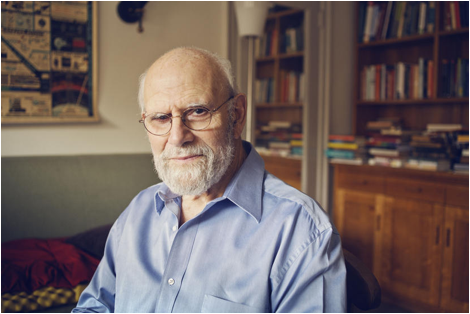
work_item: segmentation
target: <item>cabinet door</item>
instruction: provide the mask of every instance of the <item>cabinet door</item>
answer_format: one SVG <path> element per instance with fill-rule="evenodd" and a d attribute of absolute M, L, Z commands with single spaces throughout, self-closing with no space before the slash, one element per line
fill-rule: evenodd
<path fill-rule="evenodd" d="M 441 255 L 442 246 L 441 234 L 444 212 L 443 206 L 431 202 L 385 197 L 383 207 L 378 208 L 378 212 L 381 222 L 377 236 L 378 245 L 381 249 L 375 251 L 376 266 L 380 283 L 383 289 L 391 295 L 400 299 L 415 300 L 426 305 L 439 306 L 439 298 Z"/>
<path fill-rule="evenodd" d="M 467 209 L 447 205 L 446 209 L 444 243 L 444 251 L 442 277 L 441 296 L 441 306 L 445 311 L 454 312 L 469 312 L 469 213 Z"/>
<path fill-rule="evenodd" d="M 352 253 L 362 261 L 372 270 L 373 268 L 374 244 L 375 212 L 377 198 L 375 194 L 341 189 L 336 190 L 335 205 L 335 225 L 340 233 L 343 247 Z"/>

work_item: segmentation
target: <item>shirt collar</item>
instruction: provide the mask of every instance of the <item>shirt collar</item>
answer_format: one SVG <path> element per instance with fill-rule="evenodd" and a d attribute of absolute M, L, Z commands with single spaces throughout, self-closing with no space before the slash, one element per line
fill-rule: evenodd
<path fill-rule="evenodd" d="M 247 157 L 240 168 L 234 176 L 227 187 L 221 200 L 228 199 L 250 215 L 258 222 L 261 220 L 262 212 L 262 189 L 264 178 L 264 161 L 249 142 L 243 141 L 243 147 L 247 153 Z M 157 190 L 155 196 L 155 206 L 158 213 L 160 214 L 165 205 L 165 203 L 171 199 L 176 199 L 181 196 L 170 191 L 166 184 L 162 183 Z"/>

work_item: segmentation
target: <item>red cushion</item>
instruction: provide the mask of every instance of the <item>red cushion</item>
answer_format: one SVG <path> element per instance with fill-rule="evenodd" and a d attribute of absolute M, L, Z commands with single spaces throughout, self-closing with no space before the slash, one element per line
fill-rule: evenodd
<path fill-rule="evenodd" d="M 11 241 L 6 243 L 2 243 L 1 253 L 2 267 L 1 273 L 2 277 L 1 283 L 2 287 L 2 293 L 24 291 L 30 293 L 33 291 L 46 286 L 51 286 L 57 288 L 72 288 L 81 283 L 90 281 L 100 261 L 71 244 L 65 243 L 65 238 L 62 239 L 24 239 Z"/>

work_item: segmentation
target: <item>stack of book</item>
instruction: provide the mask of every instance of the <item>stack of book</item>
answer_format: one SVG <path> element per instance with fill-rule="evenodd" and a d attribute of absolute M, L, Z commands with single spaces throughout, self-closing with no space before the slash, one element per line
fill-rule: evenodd
<path fill-rule="evenodd" d="M 275 89 L 275 82 L 274 78 L 267 78 L 265 79 L 257 79 L 255 82 L 255 89 L 254 93 L 255 97 L 255 102 L 258 103 L 270 103 L 274 101 Z"/>
<path fill-rule="evenodd" d="M 280 101 L 283 102 L 290 102 L 290 103 L 303 101 L 304 97 L 304 77 L 303 73 L 292 71 L 287 71 L 281 70 L 280 73 L 281 84 L 280 87 L 281 88 L 280 93 Z"/>
<path fill-rule="evenodd" d="M 469 1 L 448 1 L 444 3 L 444 30 L 448 31 L 463 28 L 469 27 Z"/>
<path fill-rule="evenodd" d="M 376 121 L 368 121 L 366 126 L 368 130 L 368 135 L 366 143 L 367 150 L 369 155 L 368 164 L 374 166 L 382 166 L 398 168 L 403 166 L 410 151 L 409 140 L 410 137 L 409 132 L 406 132 L 401 129 L 401 119 L 392 117 L 388 118 L 380 118 Z"/>
<path fill-rule="evenodd" d="M 272 156 L 293 157 L 301 158 L 303 151 L 303 138 L 301 126 L 297 124 L 293 124 L 288 121 L 271 121 L 266 125 L 259 126 L 259 127 L 256 131 L 256 141 L 255 148 L 259 153 Z"/>
<path fill-rule="evenodd" d="M 411 1 L 391 1 L 385 2 L 373 1 L 359 2 L 358 37 L 358 42 L 368 42 L 393 38 L 399 38 L 412 35 L 430 33 L 434 32 L 435 22 L 435 3 L 431 1 L 409 2 Z"/>
<path fill-rule="evenodd" d="M 469 173 L 469 137 L 468 133 L 466 134 L 458 134 L 457 136 L 457 140 L 456 142 L 458 151 L 457 156 L 457 161 L 458 162 L 454 163 L 453 168 L 454 172 L 461 173 Z"/>
<path fill-rule="evenodd" d="M 432 98 L 434 94 L 433 85 L 433 81 L 434 65 L 432 60 L 426 60 L 420 57 L 417 64 L 399 62 L 394 65 L 381 64 L 364 66 L 361 72 L 361 99 L 369 101 L 388 100 L 417 99 Z M 463 88 L 464 77 L 462 72 L 461 79 Z M 468 62 L 467 64 L 467 74 L 468 72 Z M 462 69 L 464 63 L 462 61 Z"/>
<path fill-rule="evenodd" d="M 325 152 L 325 155 L 329 158 L 331 163 L 336 163 L 357 165 L 361 165 L 365 163 L 367 159 L 366 151 L 364 147 L 365 139 L 364 137 L 349 135 L 329 135 L 329 139 L 328 148 Z"/>
<path fill-rule="evenodd" d="M 292 53 L 294 52 L 303 51 L 304 47 L 304 42 L 303 25 L 296 27 L 290 27 L 285 30 L 281 35 L 280 42 L 280 53 Z"/>
<path fill-rule="evenodd" d="M 453 156 L 455 153 L 453 148 L 454 144 L 453 138 L 455 133 L 463 128 L 461 124 L 427 124 L 427 130 L 418 135 L 414 135 L 410 144 L 412 148 L 410 157 L 404 167 L 409 168 L 434 171 L 448 171 L 451 167 Z"/>
<path fill-rule="evenodd" d="M 458 58 L 457 60 L 453 60 L 443 59 L 441 63 L 441 74 L 442 93 L 442 97 L 469 97 L 469 59 L 464 59 Z"/>

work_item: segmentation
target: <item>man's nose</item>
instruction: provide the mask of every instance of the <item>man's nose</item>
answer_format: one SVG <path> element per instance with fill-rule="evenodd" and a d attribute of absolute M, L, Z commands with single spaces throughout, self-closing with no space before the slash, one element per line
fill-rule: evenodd
<path fill-rule="evenodd" d="M 192 132 L 189 128 L 185 126 L 182 120 L 181 116 L 173 116 L 172 119 L 172 125 L 169 136 L 168 141 L 168 143 L 174 146 L 179 147 L 183 146 L 184 143 L 191 142 L 194 138 L 194 136 Z"/>

